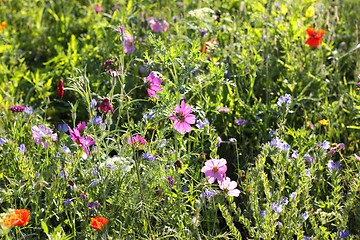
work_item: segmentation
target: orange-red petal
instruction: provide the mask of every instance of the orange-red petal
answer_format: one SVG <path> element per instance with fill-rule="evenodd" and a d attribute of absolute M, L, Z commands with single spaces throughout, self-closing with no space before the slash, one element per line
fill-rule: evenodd
<path fill-rule="evenodd" d="M 98 230 L 102 230 L 108 222 L 108 220 L 106 218 L 97 216 L 98 217 L 92 218 L 91 219 L 91 224 L 94 229 Z"/>
<path fill-rule="evenodd" d="M 324 35 L 325 31 L 322 29 L 316 34 L 315 38 L 322 38 Z"/>
<path fill-rule="evenodd" d="M 312 37 L 317 34 L 316 30 L 313 28 L 307 28 L 307 30 L 306 31 L 309 36 Z"/>

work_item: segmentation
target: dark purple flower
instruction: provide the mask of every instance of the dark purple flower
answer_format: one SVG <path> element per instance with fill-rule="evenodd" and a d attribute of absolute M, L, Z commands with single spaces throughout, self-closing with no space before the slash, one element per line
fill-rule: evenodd
<path fill-rule="evenodd" d="M 182 190 L 184 192 L 186 192 L 190 190 L 187 186 L 184 186 Z"/>
<path fill-rule="evenodd" d="M 182 163 L 180 159 L 177 159 L 174 163 L 175 168 L 180 168 L 181 170 L 182 166 Z"/>
<path fill-rule="evenodd" d="M 205 30 L 201 30 L 200 33 L 203 37 L 204 36 L 207 34 L 207 31 Z"/>
<path fill-rule="evenodd" d="M 240 120 L 238 119 L 234 121 L 235 124 L 241 126 L 241 125 L 245 125 L 247 122 L 247 120 Z"/>
<path fill-rule="evenodd" d="M 58 130 L 63 132 L 67 132 L 68 131 L 68 127 L 67 124 L 58 124 Z"/>
<path fill-rule="evenodd" d="M 26 107 L 20 106 L 10 106 L 10 108 L 9 109 L 13 112 L 24 112 L 25 108 Z"/>
<path fill-rule="evenodd" d="M 72 204 L 72 203 L 71 199 L 67 198 L 68 199 L 64 201 L 63 204 L 64 206 L 68 206 Z"/>
<path fill-rule="evenodd" d="M 172 176 L 168 176 L 166 179 L 168 180 L 168 182 L 170 189 L 172 189 L 174 184 L 174 180 Z"/>

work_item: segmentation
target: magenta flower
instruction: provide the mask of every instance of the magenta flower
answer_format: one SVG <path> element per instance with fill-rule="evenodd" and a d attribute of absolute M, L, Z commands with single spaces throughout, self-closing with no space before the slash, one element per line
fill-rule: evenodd
<path fill-rule="evenodd" d="M 124 53 L 129 54 L 130 54 L 135 51 L 134 39 L 130 34 L 126 33 L 124 35 L 124 40 L 123 44 L 124 48 Z"/>
<path fill-rule="evenodd" d="M 208 182 L 211 184 L 215 182 L 215 179 L 217 179 L 219 183 L 223 178 L 224 177 L 227 170 L 227 166 L 226 165 L 227 161 L 223 158 L 218 160 L 216 159 L 211 159 L 205 162 L 205 166 L 201 169 L 201 172 L 205 173 L 205 177 L 208 177 Z"/>
<path fill-rule="evenodd" d="M 13 113 L 16 112 L 24 112 L 25 108 L 24 106 L 10 106 L 10 108 L 9 108 Z"/>
<path fill-rule="evenodd" d="M 99 112 L 107 114 L 109 110 L 113 113 L 113 108 L 110 102 L 110 99 L 109 98 L 106 98 L 102 99 L 100 104 L 98 108 Z"/>
<path fill-rule="evenodd" d="M 144 145 L 146 142 L 145 138 L 140 136 L 141 135 L 138 135 L 134 136 L 129 139 L 128 138 L 128 143 L 130 144 L 134 144 L 138 143 L 142 145 Z"/>
<path fill-rule="evenodd" d="M 160 92 L 164 90 L 159 86 L 158 85 L 162 83 L 163 80 L 155 76 L 154 72 L 151 72 L 147 78 L 146 77 L 145 84 L 146 88 L 151 100 L 153 96 L 158 99 L 159 98 L 156 94 L 156 92 Z"/>
<path fill-rule="evenodd" d="M 49 128 L 46 129 L 44 125 L 40 125 L 38 126 L 34 126 L 31 128 L 32 134 L 33 137 L 36 144 L 40 144 L 44 147 L 42 148 L 47 148 L 50 144 L 51 141 L 56 141 L 57 139 L 57 133 L 53 134 L 53 131 Z"/>
<path fill-rule="evenodd" d="M 176 113 L 171 115 L 168 119 L 175 121 L 173 125 L 173 126 L 179 133 L 183 134 L 186 132 L 190 132 L 192 128 L 191 128 L 190 124 L 194 124 L 196 119 L 194 115 L 190 113 L 192 109 L 189 105 L 186 106 L 184 101 L 181 102 L 181 108 L 177 103 L 174 109 Z"/>
<path fill-rule="evenodd" d="M 97 5 L 95 5 L 94 8 L 94 10 L 98 13 L 103 11 L 103 8 L 101 6 Z"/>
<path fill-rule="evenodd" d="M 221 181 L 219 185 L 220 189 L 221 189 L 227 193 L 230 197 L 238 197 L 240 193 L 240 190 L 236 189 L 237 185 L 238 184 L 234 181 L 231 181 L 231 180 L 228 176 Z"/>
<path fill-rule="evenodd" d="M 149 25 L 150 23 L 151 30 L 154 32 L 166 32 L 168 28 L 169 24 L 164 20 L 162 20 L 160 21 L 155 18 L 148 18 L 147 21 Z"/>
<path fill-rule="evenodd" d="M 81 138 L 80 132 L 78 128 L 74 128 L 73 131 L 69 126 L 69 131 L 72 137 L 72 139 L 77 145 L 81 145 L 88 156 L 89 154 L 88 147 L 89 147 L 95 144 L 95 143 L 91 137 L 89 135 L 86 139 L 82 137 Z"/>

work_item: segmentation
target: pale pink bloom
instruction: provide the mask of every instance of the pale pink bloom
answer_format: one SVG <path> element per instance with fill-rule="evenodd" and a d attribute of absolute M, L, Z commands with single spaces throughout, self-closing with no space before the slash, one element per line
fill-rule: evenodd
<path fill-rule="evenodd" d="M 231 181 L 231 180 L 228 176 L 221 181 L 219 185 L 220 189 L 221 189 L 227 193 L 230 197 L 238 197 L 240 193 L 240 190 L 236 189 L 237 185 L 238 184 L 234 181 Z"/>
<path fill-rule="evenodd" d="M 158 99 L 159 98 L 156 94 L 156 92 L 160 92 L 164 90 L 159 86 L 158 85 L 162 83 L 163 80 L 155 76 L 154 72 L 151 72 L 148 77 L 147 77 L 145 81 L 146 85 L 146 88 L 148 93 L 151 99 L 153 96 Z"/>
<path fill-rule="evenodd" d="M 149 25 L 150 23 L 151 30 L 154 32 L 166 32 L 168 28 L 169 24 L 164 20 L 160 21 L 155 18 L 148 18 L 147 21 Z"/>
<path fill-rule="evenodd" d="M 145 138 L 140 136 L 141 135 L 138 135 L 134 136 L 129 139 L 128 138 L 128 143 L 130 144 L 134 144 L 138 143 L 142 145 L 146 143 L 146 142 Z"/>
<path fill-rule="evenodd" d="M 129 54 L 130 54 L 135 51 L 134 39 L 130 34 L 126 33 L 124 35 L 124 44 L 123 42 L 124 49 L 124 53 Z"/>
<path fill-rule="evenodd" d="M 179 133 L 183 134 L 186 132 L 190 132 L 192 128 L 191 128 L 190 124 L 195 124 L 195 120 L 196 120 L 194 115 L 190 113 L 192 109 L 190 105 L 186 105 L 184 101 L 181 102 L 181 108 L 177 103 L 175 109 L 173 110 L 177 113 L 171 115 L 168 119 L 175 121 L 173 125 L 173 126 Z"/>
<path fill-rule="evenodd" d="M 31 129 L 33 137 L 34 140 L 36 144 L 40 144 L 44 147 L 42 148 L 47 148 L 50 144 L 51 141 L 56 141 L 57 139 L 57 135 L 55 132 L 53 135 L 53 131 L 49 128 L 47 128 L 43 125 L 38 125 L 40 126 L 33 126 Z"/>
<path fill-rule="evenodd" d="M 227 170 L 227 168 L 226 163 L 227 163 L 226 159 L 222 159 L 224 158 L 220 159 L 211 159 L 205 162 L 205 166 L 201 169 L 201 172 L 205 173 L 205 177 L 208 177 L 208 182 L 211 184 L 215 182 L 215 179 L 217 179 L 219 183 L 222 179 L 223 179 Z"/>
<path fill-rule="evenodd" d="M 355 159 L 359 161 L 360 161 L 360 157 L 354 153 Z"/>

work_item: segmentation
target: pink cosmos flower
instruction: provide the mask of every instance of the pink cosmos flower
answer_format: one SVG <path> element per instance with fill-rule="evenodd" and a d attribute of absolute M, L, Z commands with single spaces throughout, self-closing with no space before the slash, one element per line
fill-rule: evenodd
<path fill-rule="evenodd" d="M 94 8 L 94 10 L 98 13 L 103 11 L 103 8 L 101 6 L 97 5 L 95 5 Z"/>
<path fill-rule="evenodd" d="M 235 196 L 233 197 L 238 197 L 240 193 L 240 190 L 236 189 L 237 185 L 238 184 L 234 181 L 231 181 L 231 180 L 228 176 L 221 181 L 219 185 L 220 189 L 224 190 L 230 197 Z"/>
<path fill-rule="evenodd" d="M 181 108 L 177 103 L 174 109 L 176 113 L 171 115 L 168 119 L 175 121 L 173 125 L 173 126 L 179 133 L 183 134 L 186 132 L 190 132 L 192 128 L 191 128 L 190 124 L 194 124 L 196 119 L 194 115 L 190 113 L 192 109 L 191 106 L 187 105 L 186 107 L 185 102 L 184 99 L 181 103 Z"/>
<path fill-rule="evenodd" d="M 42 148 L 47 148 L 50 144 L 51 141 L 56 141 L 57 139 L 57 133 L 53 134 L 53 131 L 49 128 L 45 128 L 45 126 L 44 125 L 41 125 L 37 126 L 33 126 L 31 129 L 34 140 L 36 144 L 40 144 L 44 147 Z"/>
<path fill-rule="evenodd" d="M 113 113 L 113 108 L 110 102 L 110 99 L 109 98 L 106 98 L 102 99 L 100 104 L 98 108 L 99 112 L 107 114 L 109 110 Z"/>
<path fill-rule="evenodd" d="M 148 77 L 147 77 L 145 81 L 146 85 L 146 88 L 151 100 L 153 96 L 158 99 L 159 98 L 156 94 L 156 92 L 160 92 L 164 90 L 157 84 L 161 84 L 163 80 L 155 76 L 154 72 L 151 72 Z"/>
<path fill-rule="evenodd" d="M 89 147 L 95 144 L 95 143 L 91 137 L 89 135 L 86 139 L 82 137 L 81 138 L 80 132 L 78 128 L 74 128 L 73 131 L 69 126 L 68 128 L 70 133 L 72 137 L 72 140 L 77 144 L 82 146 L 87 155 L 89 155 L 88 147 Z"/>
<path fill-rule="evenodd" d="M 130 34 L 126 33 L 124 35 L 124 44 L 123 42 L 124 49 L 124 53 L 129 54 L 129 55 L 133 52 L 135 51 L 134 39 Z"/>
<path fill-rule="evenodd" d="M 148 18 L 147 21 L 149 25 L 150 23 L 151 30 L 154 32 L 166 32 L 168 28 L 169 24 L 164 20 L 160 21 L 155 18 Z"/>
<path fill-rule="evenodd" d="M 215 178 L 216 180 L 217 178 L 218 182 L 222 181 L 224 177 L 227 170 L 227 166 L 226 165 L 227 161 L 223 158 L 218 160 L 216 159 L 211 159 L 205 162 L 205 166 L 201 169 L 201 172 L 205 173 L 205 177 L 208 177 L 208 182 L 211 184 L 215 182 Z"/>
<path fill-rule="evenodd" d="M 129 139 L 128 138 L 128 143 L 130 144 L 134 144 L 138 143 L 142 145 L 144 145 L 146 142 L 145 138 L 140 136 L 141 135 L 138 135 L 134 136 Z"/>

